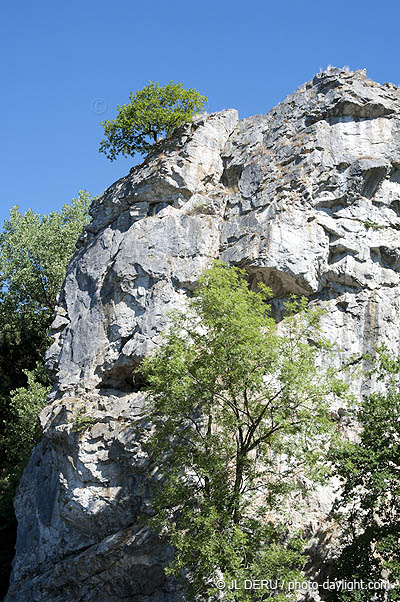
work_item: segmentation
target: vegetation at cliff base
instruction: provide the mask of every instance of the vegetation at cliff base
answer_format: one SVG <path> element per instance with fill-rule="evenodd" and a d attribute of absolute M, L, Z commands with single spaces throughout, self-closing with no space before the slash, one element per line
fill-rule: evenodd
<path fill-rule="evenodd" d="M 0 235 L 0 408 L 2 419 L 0 426 L 0 533 L 2 537 L 2 548 L 0 554 L 0 596 L 6 591 L 13 552 L 16 526 L 12 500 L 22 471 L 41 433 L 38 421 L 38 413 L 43 406 L 50 388 L 50 381 L 44 370 L 43 358 L 50 341 L 48 330 L 52 321 L 57 297 L 64 279 L 68 263 L 73 253 L 77 239 L 89 218 L 88 213 L 91 197 L 86 191 L 81 191 L 76 199 L 64 206 L 60 212 L 55 211 L 43 216 L 30 210 L 22 214 L 17 206 L 12 209 Z"/>
<path fill-rule="evenodd" d="M 117 107 L 118 115 L 114 120 L 105 120 L 101 124 L 104 128 L 104 137 L 100 144 L 99 152 L 103 152 L 110 160 L 114 160 L 119 154 L 126 156 L 133 156 L 137 153 L 146 154 L 150 151 L 154 143 L 162 137 L 169 136 L 177 127 L 186 122 L 190 122 L 194 114 L 203 111 L 207 98 L 194 89 L 185 89 L 181 83 L 170 83 L 161 87 L 158 82 L 149 81 L 148 85 L 134 94 L 130 92 L 129 97 L 130 103 Z"/>
<path fill-rule="evenodd" d="M 353 602 L 400 600 L 400 359 L 394 356 L 382 345 L 378 350 L 373 369 L 369 375 L 376 378 L 382 391 L 365 397 L 356 409 L 355 416 L 360 428 L 359 442 L 344 442 L 341 448 L 332 455 L 336 473 L 342 483 L 342 492 L 335 509 L 341 511 L 341 522 L 343 530 L 341 539 L 342 549 L 336 561 L 335 578 L 349 580 L 355 579 L 367 583 L 385 581 L 396 586 L 390 590 L 386 588 L 340 593 L 336 599 Z"/>
<path fill-rule="evenodd" d="M 264 590 L 263 597 L 286 602 L 296 595 L 287 589 L 288 582 L 300 578 L 304 561 L 302 536 L 291 527 L 294 509 L 301 507 L 310 486 L 325 480 L 327 475 L 326 449 L 336 438 L 336 429 L 327 410 L 332 396 L 344 394 L 346 387 L 331 367 L 323 371 L 317 361 L 318 353 L 329 353 L 329 346 L 318 330 L 322 309 L 310 310 L 304 299 L 291 301 L 287 306 L 287 316 L 279 334 L 267 300 L 271 292 L 262 284 L 257 292 L 249 289 L 242 270 L 217 262 L 200 279 L 194 297 L 189 300 L 187 311 L 175 313 L 164 344 L 142 363 L 141 372 L 148 384 L 148 415 L 155 426 L 149 448 L 163 475 L 154 503 L 155 515 L 151 523 L 176 549 L 175 559 L 167 570 L 170 575 L 183 576 L 189 600 L 218 599 L 218 582 L 243 584 L 245 579 L 262 579 L 281 584 L 269 594 Z M 229 589 L 227 584 L 223 599 L 245 602 L 259 598 L 260 592 Z"/>

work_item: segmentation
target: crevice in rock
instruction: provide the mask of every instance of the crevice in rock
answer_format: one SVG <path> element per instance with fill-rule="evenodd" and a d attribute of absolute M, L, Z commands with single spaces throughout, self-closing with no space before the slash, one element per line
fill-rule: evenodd
<path fill-rule="evenodd" d="M 350 249 L 345 249 L 341 246 L 337 248 L 330 248 L 327 262 L 329 266 L 330 265 L 337 263 L 345 258 L 349 256 L 356 258 L 357 253 L 354 251 Z"/>
<path fill-rule="evenodd" d="M 349 206 L 351 203 L 347 202 L 347 197 L 342 197 L 337 199 L 322 199 L 316 203 L 315 208 L 318 212 L 319 211 L 323 212 L 330 216 L 336 217 L 333 215 Z"/>
<path fill-rule="evenodd" d="M 340 99 L 336 104 L 319 114 L 309 114 L 305 120 L 305 126 L 308 127 L 320 121 L 325 121 L 330 125 L 334 125 L 341 122 L 347 122 L 351 121 L 358 122 L 363 122 L 370 121 L 382 117 L 387 117 L 393 114 L 394 110 L 388 108 L 378 103 L 370 103 L 360 104 L 348 99 Z"/>
<path fill-rule="evenodd" d="M 373 262 L 378 263 L 381 267 L 398 271 L 398 267 L 400 263 L 400 255 L 398 249 L 391 249 L 385 246 L 378 247 L 370 247 L 370 256 Z"/>
<path fill-rule="evenodd" d="M 363 157 L 359 157 L 352 165 L 349 171 L 348 184 L 349 190 L 368 199 L 372 199 L 388 173 L 388 165 L 376 160 L 372 157 L 365 156 Z"/>
<path fill-rule="evenodd" d="M 348 162 L 340 162 L 336 167 L 337 170 L 340 174 L 344 172 L 348 169 L 351 164 Z"/>
<path fill-rule="evenodd" d="M 119 365 L 115 365 L 103 375 L 102 379 L 96 386 L 97 389 L 114 389 L 128 393 L 134 392 L 138 392 L 143 389 L 144 384 L 140 382 L 138 375 L 134 374 L 134 370 L 138 363 L 132 362 L 132 364 Z"/>
<path fill-rule="evenodd" d="M 398 217 L 400 217 L 400 200 L 398 200 L 396 199 L 390 203 L 390 208 L 395 212 Z"/>
<path fill-rule="evenodd" d="M 386 174 L 386 170 L 381 168 L 373 168 L 364 173 L 364 182 L 361 191 L 361 195 L 371 200 L 376 193 L 384 178 Z"/>
<path fill-rule="evenodd" d="M 221 178 L 221 182 L 225 187 L 229 189 L 233 192 L 238 192 L 239 188 L 239 183 L 242 173 L 244 167 L 243 163 L 239 165 L 235 164 L 229 167 L 227 158 L 223 158 L 224 167 L 223 172 Z"/>
<path fill-rule="evenodd" d="M 301 280 L 289 274 L 283 272 L 275 268 L 264 266 L 257 266 L 241 265 L 246 271 L 248 275 L 248 279 L 251 290 L 258 290 L 258 283 L 262 282 L 272 289 L 274 298 L 282 298 L 290 296 L 291 294 L 304 296 L 308 296 L 311 292 Z"/>

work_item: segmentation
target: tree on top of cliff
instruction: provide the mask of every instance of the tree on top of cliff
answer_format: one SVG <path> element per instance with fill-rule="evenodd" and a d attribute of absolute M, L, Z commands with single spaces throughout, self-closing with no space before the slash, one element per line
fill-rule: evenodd
<path fill-rule="evenodd" d="M 149 81 L 149 84 L 135 94 L 131 92 L 129 96 L 130 102 L 122 106 L 117 106 L 118 114 L 114 120 L 106 120 L 102 122 L 105 136 L 100 145 L 99 152 L 103 152 L 110 160 L 114 160 L 119 154 L 126 156 L 132 156 L 137 153 L 147 154 L 155 143 L 162 137 L 170 135 L 177 127 L 186 122 L 190 122 L 194 114 L 203 110 L 208 99 L 194 89 L 184 89 L 182 83 L 171 83 L 161 86 L 156 82 Z"/>
<path fill-rule="evenodd" d="M 321 349 L 330 347 L 319 332 L 318 325 L 322 310 L 308 310 L 305 299 L 291 301 L 282 334 L 278 333 L 267 302 L 271 292 L 263 285 L 257 293 L 249 289 L 242 270 L 217 262 L 201 278 L 187 311 L 176 313 L 170 332 L 157 352 L 145 359 L 140 370 L 148 385 L 148 413 L 154 428 L 150 443 L 151 454 L 163 474 L 154 502 L 155 515 L 151 523 L 176 549 L 175 559 L 167 571 L 178 577 L 183 571 L 189 600 L 218 599 L 218 579 L 228 584 L 235 579 L 242 585 L 245 579 L 263 579 L 281 583 L 271 594 L 277 602 L 292 600 L 297 594 L 287 589 L 289 582 L 301 578 L 300 570 L 304 561 L 301 538 L 288 527 L 296 500 L 300 502 L 308 484 L 326 479 L 325 448 L 337 433 L 329 413 L 329 396 L 343 393 L 345 387 L 332 368 L 321 370 L 317 358 Z M 255 592 L 225 588 L 224 599 L 245 602 L 254 600 Z"/>

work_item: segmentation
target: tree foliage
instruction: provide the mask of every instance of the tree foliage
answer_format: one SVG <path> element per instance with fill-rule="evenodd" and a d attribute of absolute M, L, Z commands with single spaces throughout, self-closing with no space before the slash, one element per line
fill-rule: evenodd
<path fill-rule="evenodd" d="M 64 205 L 61 211 L 42 216 L 29 209 L 25 214 L 21 214 L 17 205 L 11 209 L 10 218 L 5 221 L 0 238 L 0 308 L 3 325 L 20 324 L 24 321 L 31 326 L 39 325 L 38 321 L 48 320 L 49 314 L 52 314 L 58 293 L 65 275 L 66 268 L 78 237 L 88 220 L 88 211 L 91 200 L 88 192 L 80 191 L 78 199 L 74 199 L 70 205 Z"/>
<path fill-rule="evenodd" d="M 220 578 L 227 584 L 236 579 L 240 582 L 249 577 L 281 582 L 273 600 L 290 600 L 292 595 L 283 583 L 299 577 L 303 562 L 301 537 L 288 527 L 288 518 L 283 509 L 303 498 L 308 484 L 326 478 L 325 448 L 336 436 L 328 410 L 328 397 L 344 392 L 344 386 L 331 369 L 322 372 L 317 360 L 318 352 L 329 347 L 317 329 L 321 312 L 308 310 L 305 300 L 292 300 L 287 309 L 288 315 L 280 335 L 270 314 L 267 287 L 260 285 L 259 293 L 249 290 L 242 271 L 218 262 L 202 276 L 187 311 L 175 313 L 171 329 L 160 349 L 144 361 L 141 370 L 148 384 L 148 412 L 155 427 L 149 447 L 163 474 L 154 505 L 156 513 L 152 523 L 176 550 L 175 559 L 167 571 L 174 575 L 184 574 L 189 600 L 218 599 L 218 592 L 214 584 Z M 257 592 L 225 589 L 224 599 L 245 602 L 258 599 Z"/>
<path fill-rule="evenodd" d="M 43 369 L 43 356 L 49 342 L 48 330 L 52 320 L 57 297 L 78 237 L 89 218 L 88 213 L 91 196 L 82 190 L 70 205 L 64 205 L 61 211 L 42 216 L 30 210 L 23 215 L 17 206 L 12 209 L 0 235 L 0 407 L 2 418 L 0 425 L 0 512 L 1 532 L 3 545 L 0 554 L 0 595 L 6 592 L 15 538 L 16 523 L 12 506 L 12 501 L 20 475 L 40 434 L 38 414 L 44 403 L 49 391 L 49 380 Z"/>
<path fill-rule="evenodd" d="M 369 374 L 375 376 L 383 390 L 365 397 L 355 411 L 355 418 L 361 427 L 360 439 L 356 442 L 346 442 L 332 457 L 336 465 L 336 471 L 342 482 L 343 491 L 336 508 L 341 510 L 343 529 L 341 553 L 336 561 L 336 578 L 369 582 L 378 582 L 383 579 L 392 584 L 400 583 L 400 359 L 393 357 L 383 345 L 378 351 L 373 369 Z M 338 600 L 360 601 L 375 600 L 400 600 L 400 585 L 389 591 L 384 588 L 364 591 L 344 592 L 338 595 Z"/>
<path fill-rule="evenodd" d="M 88 210 L 91 201 L 88 192 L 81 191 L 77 199 L 73 199 L 72 203 L 63 207 L 61 211 L 42 216 L 29 210 L 23 215 L 17 206 L 11 210 L 9 219 L 5 221 L 0 237 L 0 375 L 0 396 L 26 383 L 26 377 L 22 370 L 32 370 L 41 359 L 48 342 L 47 330 L 51 322 L 57 296 L 64 278 L 67 265 L 80 232 L 89 219 Z"/>
<path fill-rule="evenodd" d="M 203 111 L 207 98 L 194 89 L 184 89 L 182 83 L 170 83 L 161 87 L 158 82 L 150 81 L 148 85 L 134 94 L 130 92 L 128 104 L 117 107 L 118 115 L 114 120 L 105 120 L 101 124 L 104 128 L 105 137 L 100 144 L 99 152 L 103 152 L 110 160 L 114 160 L 119 154 L 126 156 L 132 156 L 137 153 L 147 154 L 151 149 L 153 144 L 161 137 L 168 136 L 180 125 L 191 120 L 195 112 Z"/>

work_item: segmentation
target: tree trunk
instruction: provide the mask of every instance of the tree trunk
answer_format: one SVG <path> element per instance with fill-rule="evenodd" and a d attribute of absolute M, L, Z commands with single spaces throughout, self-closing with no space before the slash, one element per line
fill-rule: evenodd
<path fill-rule="evenodd" d="M 236 456 L 236 470 L 234 487 L 233 492 L 232 516 L 235 524 L 238 524 L 240 519 L 240 493 L 243 481 L 244 457 L 243 451 L 239 447 Z"/>

